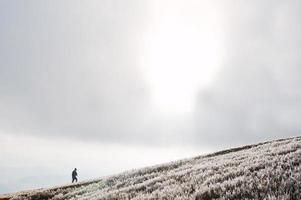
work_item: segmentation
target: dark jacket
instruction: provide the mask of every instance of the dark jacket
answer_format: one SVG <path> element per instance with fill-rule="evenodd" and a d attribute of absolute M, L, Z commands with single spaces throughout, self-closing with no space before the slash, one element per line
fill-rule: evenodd
<path fill-rule="evenodd" d="M 77 175 L 77 174 L 76 170 L 73 170 L 72 175 L 72 177 L 76 177 Z"/>

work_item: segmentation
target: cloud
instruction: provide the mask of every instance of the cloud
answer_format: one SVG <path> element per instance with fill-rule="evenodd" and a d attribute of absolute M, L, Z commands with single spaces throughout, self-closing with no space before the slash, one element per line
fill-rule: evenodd
<path fill-rule="evenodd" d="M 1 44 L 0 85 L 1 96 L 0 101 L 0 128 L 12 132 L 20 132 L 47 136 L 77 137 L 89 139 L 97 137 L 105 140 L 125 138 L 129 140 L 131 135 L 127 134 L 131 130 L 132 135 L 136 134 L 133 127 L 139 128 L 138 124 L 143 118 L 148 105 L 148 88 L 143 79 L 135 55 L 138 50 L 139 32 L 143 31 L 144 26 L 142 19 L 147 20 L 145 4 L 135 1 L 124 2 L 116 0 L 113 4 L 111 1 L 93 1 L 88 3 L 79 1 L 15 3 L 1 2 L 1 27 L 0 40 Z"/>
<path fill-rule="evenodd" d="M 195 113 L 180 115 L 170 115 L 153 110 L 152 89 L 146 81 L 144 68 L 140 66 L 140 46 L 144 37 L 144 31 L 149 30 L 151 26 L 147 27 L 150 15 L 147 1 L 128 1 L 114 0 L 85 2 L 79 1 L 14 3 L 2 0 L 0 7 L 0 126 L 1 130 L 11 134 L 27 133 L 41 137 L 70 138 L 108 142 L 154 144 L 171 144 L 176 145 L 182 143 L 216 145 L 220 143 L 226 144 L 243 143 L 298 134 L 301 116 L 300 93 L 300 41 L 301 30 L 299 26 L 300 12 L 300 3 L 296 1 L 277 2 L 273 1 L 247 1 L 243 3 L 235 1 L 225 3 L 217 1 L 222 10 L 224 35 L 223 63 L 216 81 L 198 94 Z M 208 21 L 196 19 L 192 22 L 200 26 Z"/>
<path fill-rule="evenodd" d="M 233 8 L 227 8 L 226 13 L 228 23 L 227 46 L 228 50 L 224 65 L 215 83 L 209 88 L 199 93 L 197 106 L 196 123 L 197 131 L 196 136 L 199 141 L 214 143 L 247 143 L 280 137 L 286 137 L 300 134 L 301 112 L 301 95 L 300 91 L 301 81 L 300 57 L 301 29 L 298 25 L 300 21 L 300 3 L 296 1 L 278 2 L 247 1 L 249 3 L 233 3 Z"/>

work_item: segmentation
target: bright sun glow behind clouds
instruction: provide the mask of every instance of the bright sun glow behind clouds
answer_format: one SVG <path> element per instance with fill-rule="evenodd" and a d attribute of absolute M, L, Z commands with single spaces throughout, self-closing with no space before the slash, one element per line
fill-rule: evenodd
<path fill-rule="evenodd" d="M 171 113 L 177 112 L 178 113 L 188 112 L 193 108 L 195 96 L 200 89 L 206 87 L 214 78 L 217 73 L 222 58 L 221 49 L 222 45 L 221 30 L 219 11 L 216 5 L 208 1 L 190 1 L 183 6 L 183 1 L 151 1 L 150 10 L 150 24 L 144 40 L 142 55 L 142 65 L 146 67 L 147 78 L 151 87 L 154 105 L 160 110 Z"/>

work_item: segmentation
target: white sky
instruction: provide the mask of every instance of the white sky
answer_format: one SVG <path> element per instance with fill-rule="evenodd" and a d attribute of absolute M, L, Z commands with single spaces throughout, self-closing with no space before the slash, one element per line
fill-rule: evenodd
<path fill-rule="evenodd" d="M 222 11 L 218 6 L 215 1 L 188 1 L 184 5 L 182 1 L 155 1 L 149 1 L 149 19 L 147 28 L 141 45 L 140 56 L 140 65 L 144 67 L 145 76 L 150 86 L 154 106 L 162 112 L 175 113 L 191 112 L 194 107 L 196 96 L 200 89 L 207 87 L 215 79 L 221 65 L 223 57 L 223 24 Z"/>

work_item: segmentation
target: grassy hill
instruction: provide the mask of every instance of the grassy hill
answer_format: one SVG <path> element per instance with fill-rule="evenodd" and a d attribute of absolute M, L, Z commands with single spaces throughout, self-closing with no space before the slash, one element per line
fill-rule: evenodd
<path fill-rule="evenodd" d="M 235 200 L 239 199 L 294 200 L 301 199 L 301 137 L 292 138 L 273 141 L 226 150 L 206 155 L 155 166 L 129 171 L 113 176 L 86 182 L 47 189 L 43 189 L 0 196 L 0 200 L 5 199 L 26 199 L 30 200 L 47 199 L 61 200 L 74 199 L 86 200 L 95 199 L 152 199 L 181 200 L 190 199 L 201 200 L 220 199 Z"/>

